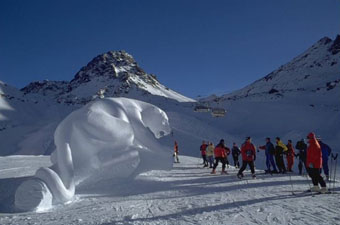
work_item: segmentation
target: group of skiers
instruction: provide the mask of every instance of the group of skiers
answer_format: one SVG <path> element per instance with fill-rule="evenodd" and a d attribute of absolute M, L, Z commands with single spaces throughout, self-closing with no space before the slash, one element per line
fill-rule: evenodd
<path fill-rule="evenodd" d="M 230 167 L 228 157 L 231 153 L 233 159 L 235 168 L 239 168 L 237 175 L 238 178 L 242 179 L 244 171 L 249 164 L 253 179 L 256 177 L 255 168 L 256 152 L 263 150 L 265 151 L 266 161 L 266 173 L 274 174 L 279 173 L 293 172 L 294 158 L 298 158 L 298 165 L 299 173 L 301 176 L 304 168 L 312 180 L 314 186 L 313 186 L 312 191 L 327 192 L 326 183 L 321 175 L 322 169 L 328 181 L 329 177 L 328 160 L 331 153 L 331 149 L 327 144 L 323 143 L 321 139 L 316 137 L 314 133 L 309 133 L 307 137 L 308 141 L 308 146 L 302 139 L 296 143 L 295 147 L 298 151 L 296 154 L 294 148 L 292 141 L 289 139 L 287 145 L 284 144 L 279 137 L 275 137 L 275 147 L 268 136 L 265 140 L 265 145 L 259 147 L 257 151 L 255 146 L 252 142 L 251 137 L 247 137 L 244 143 L 242 144 L 241 149 L 234 142 L 231 151 L 225 144 L 224 139 L 221 139 L 219 143 L 214 147 L 213 143 L 203 141 L 200 150 L 203 161 L 204 167 L 208 167 L 212 168 L 212 174 L 216 174 L 216 168 L 220 162 L 222 165 L 222 169 L 221 174 L 228 174 L 226 170 L 226 166 Z M 242 165 L 240 168 L 239 155 L 242 155 Z M 287 165 L 286 167 L 284 158 L 286 158 Z M 320 184 L 321 188 L 318 186 Z"/>

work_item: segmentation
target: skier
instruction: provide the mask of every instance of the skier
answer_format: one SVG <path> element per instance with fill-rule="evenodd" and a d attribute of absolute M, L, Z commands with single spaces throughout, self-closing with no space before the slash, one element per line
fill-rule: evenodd
<path fill-rule="evenodd" d="M 299 150 L 298 154 L 295 154 L 296 157 L 299 157 L 299 162 L 298 167 L 299 171 L 299 175 L 302 175 L 302 168 L 304 167 L 306 171 L 307 171 L 305 163 L 306 159 L 306 152 L 307 146 L 305 142 L 304 143 L 304 139 L 300 139 L 302 140 L 298 141 L 295 147 L 295 148 Z"/>
<path fill-rule="evenodd" d="M 232 149 L 232 155 L 234 163 L 235 168 L 239 168 L 240 167 L 239 163 L 239 159 L 238 159 L 241 152 L 239 148 L 234 141 Z"/>
<path fill-rule="evenodd" d="M 208 160 L 210 168 L 213 168 L 214 154 L 214 146 L 212 142 L 209 142 L 208 146 L 206 150 L 207 160 Z"/>
<path fill-rule="evenodd" d="M 249 165 L 252 175 L 253 178 L 256 178 L 254 164 L 255 159 L 256 161 L 256 148 L 251 142 L 251 137 L 247 137 L 245 142 L 242 146 L 241 148 L 242 160 L 242 166 L 238 172 L 237 177 L 241 179 L 244 175 L 243 176 L 243 172 L 246 168 L 248 164 Z"/>
<path fill-rule="evenodd" d="M 286 170 L 283 158 L 283 153 L 284 155 L 286 151 L 287 152 L 288 149 L 286 145 L 283 144 L 279 137 L 276 137 L 275 157 L 276 163 L 279 171 L 277 172 L 282 173 L 286 173 Z"/>
<path fill-rule="evenodd" d="M 312 180 L 314 186 L 311 189 L 311 191 L 321 192 L 322 193 L 326 193 L 327 191 L 326 184 L 324 180 L 320 174 L 320 170 L 322 166 L 322 153 L 321 148 L 313 132 L 312 132 L 307 135 L 309 145 L 307 149 L 307 151 L 306 164 L 308 173 Z M 319 185 L 320 183 L 321 189 L 320 190 L 318 183 Z"/>
<path fill-rule="evenodd" d="M 329 180 L 329 174 L 328 161 L 329 157 L 331 154 L 331 149 L 327 144 L 323 143 L 321 139 L 318 139 L 318 141 L 320 145 L 322 152 L 322 166 L 325 176 L 326 174 L 326 179 Z"/>
<path fill-rule="evenodd" d="M 174 148 L 174 152 L 173 156 L 175 159 L 176 160 L 175 163 L 179 163 L 179 159 L 178 156 L 179 152 L 178 145 L 177 141 L 175 141 Z"/>
<path fill-rule="evenodd" d="M 202 140 L 202 145 L 200 147 L 201 154 L 203 161 L 204 166 L 202 167 L 208 167 L 207 157 L 206 156 L 206 151 L 207 145 L 204 140 L 203 142 Z"/>
<path fill-rule="evenodd" d="M 288 140 L 287 148 L 288 148 L 286 157 L 287 159 L 287 171 L 289 172 L 293 172 L 292 168 L 294 163 L 294 159 L 295 153 L 292 143 L 292 141 L 290 140 Z"/>
<path fill-rule="evenodd" d="M 265 150 L 266 159 L 266 163 L 267 169 L 265 172 L 266 173 L 278 173 L 274 160 L 275 149 L 273 144 L 271 142 L 269 137 L 267 137 L 266 140 L 266 145 L 262 146 L 259 146 L 259 149 Z M 274 170 L 271 170 L 271 166 L 272 168 Z"/>
<path fill-rule="evenodd" d="M 225 159 L 226 157 L 225 147 L 224 143 L 224 139 L 221 139 L 218 145 L 215 147 L 214 152 L 215 158 L 215 162 L 211 174 L 215 174 L 216 172 L 216 167 L 217 167 L 219 162 L 223 163 L 222 164 L 222 169 L 221 174 L 227 174 L 227 171 L 225 171 L 226 165 Z"/>

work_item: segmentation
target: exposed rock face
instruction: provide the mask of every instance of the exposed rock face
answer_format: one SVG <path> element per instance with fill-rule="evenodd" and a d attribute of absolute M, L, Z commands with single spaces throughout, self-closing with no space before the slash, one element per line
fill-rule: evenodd
<path fill-rule="evenodd" d="M 62 81 L 44 81 L 32 82 L 21 90 L 26 95 L 34 95 L 38 97 L 45 96 L 50 100 L 51 98 L 59 103 L 75 105 L 76 104 L 85 104 L 97 97 L 116 97 L 121 96 L 138 98 L 149 94 L 162 96 L 180 101 L 193 101 L 193 100 L 179 94 L 160 84 L 155 75 L 146 73 L 137 63 L 132 56 L 124 51 L 109 51 L 109 52 L 99 55 L 90 61 L 86 66 L 82 67 L 70 82 Z"/>

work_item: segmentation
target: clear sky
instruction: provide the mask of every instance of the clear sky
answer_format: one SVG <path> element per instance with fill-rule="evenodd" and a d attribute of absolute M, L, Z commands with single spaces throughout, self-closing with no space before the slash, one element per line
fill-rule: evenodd
<path fill-rule="evenodd" d="M 215 93 L 219 94 L 238 89 L 262 77 L 298 55 L 324 36 L 334 39 L 340 32 L 340 0 L 334 0 L 184 0 L 101 0 L 93 1 L 81 0 L 77 1 L 41 0 L 0 0 L 0 80 L 20 88 L 32 81 L 43 80 L 71 80 L 78 70 L 99 54 L 112 50 L 125 50 L 132 55 L 146 72 L 156 74 L 161 83 L 189 97 L 193 97 Z"/>

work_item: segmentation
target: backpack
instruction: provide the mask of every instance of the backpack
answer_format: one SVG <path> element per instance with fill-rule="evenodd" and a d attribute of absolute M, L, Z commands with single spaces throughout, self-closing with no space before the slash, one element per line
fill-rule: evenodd
<path fill-rule="evenodd" d="M 253 151 L 249 149 L 245 151 L 247 157 L 252 157 L 253 155 Z"/>

